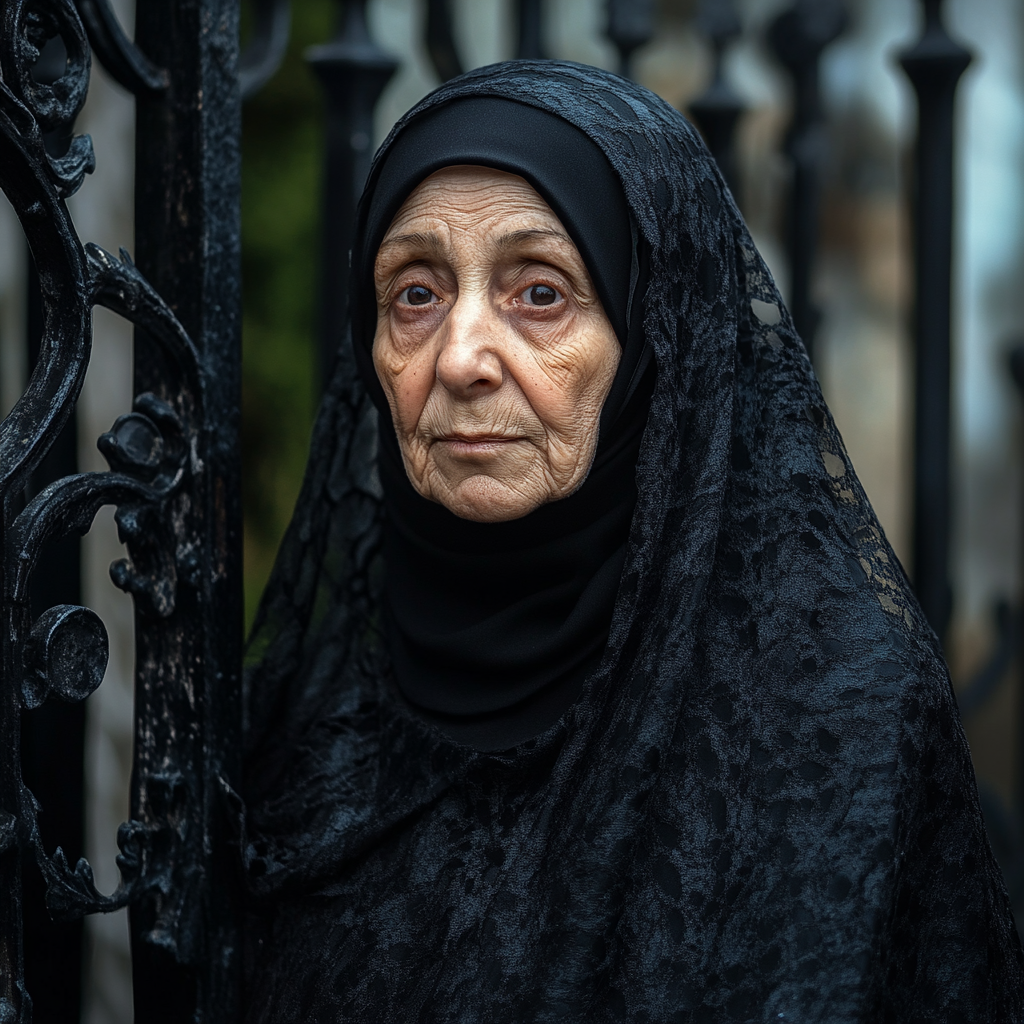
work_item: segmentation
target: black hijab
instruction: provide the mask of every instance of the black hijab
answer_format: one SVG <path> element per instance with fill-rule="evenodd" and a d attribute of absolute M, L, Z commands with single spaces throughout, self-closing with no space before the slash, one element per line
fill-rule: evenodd
<path fill-rule="evenodd" d="M 483 749 L 510 747 L 550 726 L 578 695 L 585 675 L 596 666 L 606 642 L 636 496 L 635 468 L 650 395 L 650 378 L 637 388 L 650 359 L 640 316 L 645 267 L 620 182 L 600 148 L 562 117 L 499 97 L 469 97 L 427 110 L 394 139 L 362 201 L 353 255 L 351 317 L 357 364 L 379 412 L 380 471 L 385 503 L 385 610 L 389 648 L 401 695 L 450 735 Z M 418 495 L 406 477 L 388 406 L 371 361 L 376 317 L 373 271 L 377 250 L 396 212 L 413 189 L 434 171 L 452 165 L 482 165 L 525 177 L 554 210 L 582 255 L 624 352 L 602 413 L 600 439 L 593 466 L 584 484 L 570 497 L 510 523 L 482 524 L 464 520 Z"/>
<path fill-rule="evenodd" d="M 317 423 L 306 482 L 262 607 L 249 648 L 246 806 L 241 845 L 252 914 L 246 930 L 248 1021 L 615 1021 L 1018 1021 L 1024 1018 L 1024 968 L 1005 889 L 985 836 L 967 747 L 939 648 L 851 467 L 792 323 L 712 160 L 686 120 L 650 92 L 597 69 L 550 62 L 517 62 L 474 71 L 437 90 L 397 125 L 371 170 L 370 191 L 396 138 L 430 111 L 471 96 L 497 96 L 563 118 L 588 137 L 612 165 L 650 263 L 641 324 L 658 370 L 636 466 L 637 494 L 607 641 L 576 702 L 546 731 L 508 751 L 481 752 L 454 741 L 397 698 L 383 618 L 382 534 L 386 511 L 378 471 L 377 415 L 346 344 Z M 776 324 L 761 323 L 751 308 L 754 299 L 780 307 Z"/>

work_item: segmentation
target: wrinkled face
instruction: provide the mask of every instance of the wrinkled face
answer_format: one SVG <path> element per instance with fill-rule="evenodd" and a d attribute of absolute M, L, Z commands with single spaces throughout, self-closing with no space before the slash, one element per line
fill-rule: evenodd
<path fill-rule="evenodd" d="M 373 352 L 374 365 L 388 399 L 407 474 L 417 492 L 463 518 L 484 522 L 509 521 L 574 492 L 586 478 L 596 450 L 599 417 L 620 359 L 620 346 L 580 255 L 553 211 L 523 178 L 483 167 L 449 167 L 424 180 L 402 205 L 381 245 L 374 268 L 378 316 Z"/>

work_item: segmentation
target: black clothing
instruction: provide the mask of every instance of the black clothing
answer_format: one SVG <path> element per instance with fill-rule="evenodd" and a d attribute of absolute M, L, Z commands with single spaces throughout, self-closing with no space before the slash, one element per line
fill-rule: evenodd
<path fill-rule="evenodd" d="M 375 412 L 346 349 L 320 415 L 304 489 L 249 647 L 245 868 L 253 902 L 247 943 L 248 1021 L 801 1021 L 1022 1021 L 1024 970 L 1005 889 L 984 834 L 969 756 L 939 648 L 854 474 L 793 326 L 707 151 L 679 114 L 642 88 L 590 67 L 521 61 L 475 71 L 442 87 L 395 128 L 458 96 L 497 95 L 559 115 L 589 136 L 614 167 L 650 260 L 642 321 L 658 371 L 637 464 L 637 497 L 607 644 L 575 702 L 546 733 L 505 752 L 480 753 L 450 740 L 399 700 L 381 627 L 381 488 L 377 472 Z M 782 319 L 771 327 L 753 315 L 752 299 L 779 305 Z"/>
<path fill-rule="evenodd" d="M 635 472 L 650 399 L 650 386 L 643 386 L 601 442 L 588 478 L 574 494 L 512 522 L 491 524 L 466 521 L 416 493 L 405 472 L 390 419 L 381 418 L 378 464 L 384 493 L 384 540 L 385 584 L 382 602 L 386 638 L 397 688 L 404 698 L 449 736 L 480 750 L 508 748 L 539 734 L 557 721 L 575 699 L 606 645 L 636 500 Z"/>

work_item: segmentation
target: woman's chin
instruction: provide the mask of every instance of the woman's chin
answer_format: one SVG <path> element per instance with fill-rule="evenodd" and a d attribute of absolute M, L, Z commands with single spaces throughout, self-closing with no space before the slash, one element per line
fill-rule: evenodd
<path fill-rule="evenodd" d="M 491 523 L 510 521 L 524 517 L 544 503 L 547 495 L 536 497 L 522 490 L 523 480 L 518 480 L 519 487 L 515 488 L 505 481 L 483 474 L 478 474 L 446 487 L 434 487 L 428 497 L 441 504 L 458 517 L 476 522 Z"/>

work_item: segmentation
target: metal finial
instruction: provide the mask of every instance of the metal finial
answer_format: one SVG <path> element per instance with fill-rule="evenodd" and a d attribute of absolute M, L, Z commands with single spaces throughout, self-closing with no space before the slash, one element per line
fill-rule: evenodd
<path fill-rule="evenodd" d="M 632 58 L 636 49 L 650 41 L 654 33 L 655 0 L 608 0 L 608 11 L 607 34 L 619 51 L 620 61 L 619 73 L 626 77 L 632 77 Z"/>

